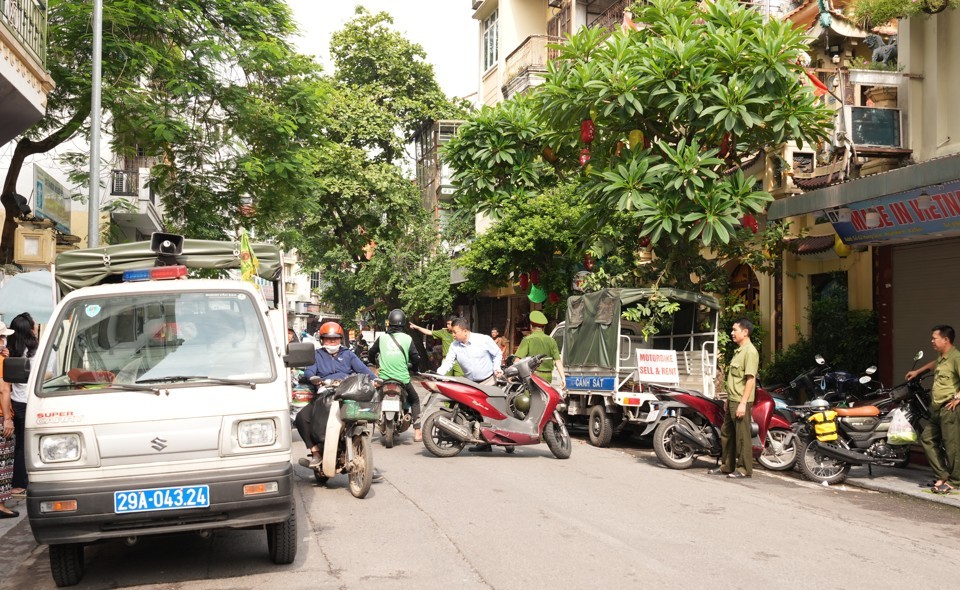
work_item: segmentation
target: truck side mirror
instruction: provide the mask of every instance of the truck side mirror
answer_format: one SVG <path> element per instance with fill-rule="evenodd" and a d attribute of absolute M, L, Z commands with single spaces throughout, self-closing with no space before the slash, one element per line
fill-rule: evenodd
<path fill-rule="evenodd" d="M 315 361 L 316 349 L 312 343 L 291 342 L 287 346 L 287 353 L 283 358 L 286 367 L 307 367 L 313 365 Z"/>
<path fill-rule="evenodd" d="M 3 360 L 3 380 L 9 383 L 27 383 L 30 372 L 30 359 L 22 357 L 16 358 L 7 358 Z"/>

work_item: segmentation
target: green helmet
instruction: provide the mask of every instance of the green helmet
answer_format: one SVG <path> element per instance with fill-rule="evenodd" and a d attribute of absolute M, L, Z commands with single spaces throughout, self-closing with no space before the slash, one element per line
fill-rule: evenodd
<path fill-rule="evenodd" d="M 514 405 L 516 409 L 522 412 L 528 412 L 530 407 L 530 397 L 528 393 L 524 392 L 516 397 L 514 400 Z"/>

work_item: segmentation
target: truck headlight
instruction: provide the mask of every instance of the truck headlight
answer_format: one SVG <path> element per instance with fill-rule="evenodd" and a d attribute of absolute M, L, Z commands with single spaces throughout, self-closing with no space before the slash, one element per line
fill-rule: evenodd
<path fill-rule="evenodd" d="M 56 463 L 76 461 L 80 459 L 81 453 L 81 444 L 79 434 L 74 433 L 70 434 L 58 434 L 41 436 L 39 443 L 41 460 L 45 463 Z"/>
<path fill-rule="evenodd" d="M 269 419 L 259 419 L 238 422 L 238 440 L 240 447 L 245 448 L 253 447 L 270 446 L 275 444 L 277 436 L 275 420 Z"/>

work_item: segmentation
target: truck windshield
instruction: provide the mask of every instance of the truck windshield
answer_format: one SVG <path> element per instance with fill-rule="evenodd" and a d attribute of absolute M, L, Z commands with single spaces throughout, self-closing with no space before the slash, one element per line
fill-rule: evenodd
<path fill-rule="evenodd" d="M 177 377 L 202 375 L 208 380 L 233 380 L 251 383 L 272 380 L 274 371 L 267 337 L 256 305 L 244 292 L 219 292 L 150 293 L 125 296 L 118 295 L 78 299 L 65 308 L 63 318 L 51 338 L 46 376 L 41 387 L 43 393 L 112 388 L 134 390 L 129 385 L 163 382 L 167 385 L 197 383 L 197 379 Z"/>

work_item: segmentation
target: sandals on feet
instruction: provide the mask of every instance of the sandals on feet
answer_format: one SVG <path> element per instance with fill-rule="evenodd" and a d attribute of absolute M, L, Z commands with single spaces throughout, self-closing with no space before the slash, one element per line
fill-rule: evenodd
<path fill-rule="evenodd" d="M 935 493 L 944 495 L 949 494 L 954 491 L 954 487 L 947 483 L 943 483 L 938 486 L 934 486 L 931 490 Z"/>

